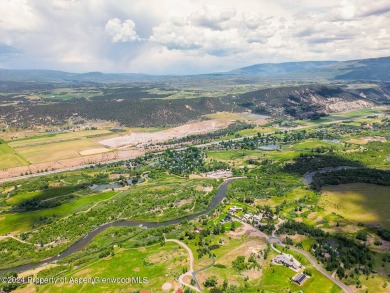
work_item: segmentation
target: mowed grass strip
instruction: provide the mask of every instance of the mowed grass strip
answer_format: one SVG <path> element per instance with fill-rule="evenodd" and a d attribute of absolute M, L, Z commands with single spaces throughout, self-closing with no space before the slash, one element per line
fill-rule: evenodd
<path fill-rule="evenodd" d="M 12 148 L 5 142 L 2 140 L 0 140 L 0 169 L 6 169 L 14 167 L 23 166 L 30 164 L 27 160 L 20 155 Z"/>
<path fill-rule="evenodd" d="M 353 184 L 346 184 L 334 186 L 328 186 L 323 188 L 323 192 L 318 204 L 319 206 L 324 208 L 328 212 L 333 212 L 340 215 L 346 219 L 357 224 L 359 222 L 365 223 L 380 224 L 386 228 L 390 228 L 390 219 L 388 215 L 390 208 L 390 187 L 371 184 L 357 183 Z"/>

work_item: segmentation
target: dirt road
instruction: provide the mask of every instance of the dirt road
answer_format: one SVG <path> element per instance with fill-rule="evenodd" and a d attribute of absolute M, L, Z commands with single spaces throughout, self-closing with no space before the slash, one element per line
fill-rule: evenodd
<path fill-rule="evenodd" d="M 194 268 L 194 256 L 192 250 L 184 243 L 178 240 L 174 239 L 165 239 L 166 242 L 172 242 L 176 243 L 185 249 L 186 249 L 189 255 L 189 271 L 184 274 L 180 275 L 179 280 L 180 285 L 189 287 L 190 288 L 198 292 L 203 292 L 195 276 L 193 266 Z M 184 279 L 185 276 L 191 276 L 195 281 L 197 285 L 197 287 L 195 287 L 189 284 L 185 283 L 183 279 Z"/>

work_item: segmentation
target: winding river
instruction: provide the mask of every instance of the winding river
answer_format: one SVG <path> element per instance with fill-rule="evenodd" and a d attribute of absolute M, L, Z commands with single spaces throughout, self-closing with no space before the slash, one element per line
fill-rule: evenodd
<path fill-rule="evenodd" d="M 220 185 L 215 195 L 212 199 L 208 207 L 202 212 L 163 222 L 153 222 L 131 221 L 124 220 L 103 224 L 74 243 L 61 253 L 56 256 L 38 262 L 26 264 L 11 268 L 4 269 L 0 269 L 0 273 L 12 271 L 13 272 L 21 272 L 29 270 L 51 263 L 55 262 L 83 249 L 88 244 L 99 234 L 111 227 L 133 227 L 140 226 L 146 228 L 155 228 L 172 225 L 179 224 L 184 220 L 192 220 L 198 217 L 209 213 L 216 208 L 219 203 L 225 198 L 228 190 L 228 185 L 233 181 L 243 179 L 243 177 L 237 177 L 228 179 Z M 357 167 L 343 166 L 333 167 L 321 169 L 306 173 L 303 177 L 303 181 L 305 185 L 311 184 L 314 174 L 346 169 L 354 169 Z"/>
<path fill-rule="evenodd" d="M 339 166 L 337 167 L 333 167 L 323 168 L 315 171 L 309 172 L 304 175 L 303 176 L 303 183 L 306 185 L 310 185 L 308 184 L 312 183 L 314 175 L 318 173 L 322 173 L 334 171 L 343 170 L 353 169 L 357 169 L 360 167 L 343 166 Z"/>
<path fill-rule="evenodd" d="M 33 269 L 62 259 L 74 253 L 79 251 L 92 241 L 94 237 L 111 227 L 133 227 L 140 226 L 146 228 L 155 228 L 177 224 L 180 224 L 184 220 L 192 220 L 202 215 L 208 214 L 218 206 L 226 196 L 228 189 L 228 185 L 233 181 L 243 179 L 243 177 L 237 177 L 228 179 L 220 185 L 216 193 L 212 199 L 208 207 L 202 212 L 163 222 L 150 222 L 132 221 L 122 220 L 110 223 L 103 224 L 89 233 L 84 237 L 75 242 L 64 251 L 56 256 L 37 262 L 0 270 L 0 274 L 4 272 L 21 272 Z"/>

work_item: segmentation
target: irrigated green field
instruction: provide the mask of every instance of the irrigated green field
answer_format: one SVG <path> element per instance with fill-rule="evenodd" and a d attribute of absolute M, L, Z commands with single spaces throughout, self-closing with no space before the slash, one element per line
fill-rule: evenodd
<path fill-rule="evenodd" d="M 20 155 L 16 153 L 14 149 L 10 147 L 7 143 L 2 140 L 0 140 L 0 169 L 5 169 L 20 166 L 28 165 L 30 163 Z"/>
<path fill-rule="evenodd" d="M 370 184 L 358 183 L 353 184 L 346 184 L 334 186 L 328 186 L 323 189 L 323 193 L 318 204 L 319 206 L 324 208 L 325 211 L 335 213 L 340 215 L 346 219 L 357 224 L 359 222 L 367 224 L 380 224 L 387 228 L 390 228 L 390 220 L 389 216 L 390 204 L 390 187 Z"/>

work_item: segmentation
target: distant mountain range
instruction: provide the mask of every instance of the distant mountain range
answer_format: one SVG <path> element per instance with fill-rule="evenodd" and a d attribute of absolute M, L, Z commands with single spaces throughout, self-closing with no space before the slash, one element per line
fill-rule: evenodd
<path fill-rule="evenodd" d="M 390 81 L 390 57 L 377 58 L 345 61 L 313 61 L 257 64 L 233 70 L 229 72 L 187 76 L 187 78 L 224 78 L 229 77 L 263 79 L 313 80 L 317 79 L 328 80 L 363 80 Z M 99 72 L 79 73 L 72 73 L 60 71 L 48 70 L 22 70 L 0 69 L 0 81 L 29 82 L 88 82 L 109 83 L 133 81 L 160 81 L 184 77 L 168 75 L 164 76 L 126 73 L 103 73 Z"/>
<path fill-rule="evenodd" d="M 300 79 L 308 79 L 319 78 L 331 80 L 365 80 L 390 81 L 390 57 L 383 57 L 381 58 L 363 59 L 359 60 L 341 61 L 312 61 L 298 62 L 270 63 L 258 64 L 233 70 L 227 73 L 233 75 L 241 75 L 256 76 L 265 78 Z"/>

